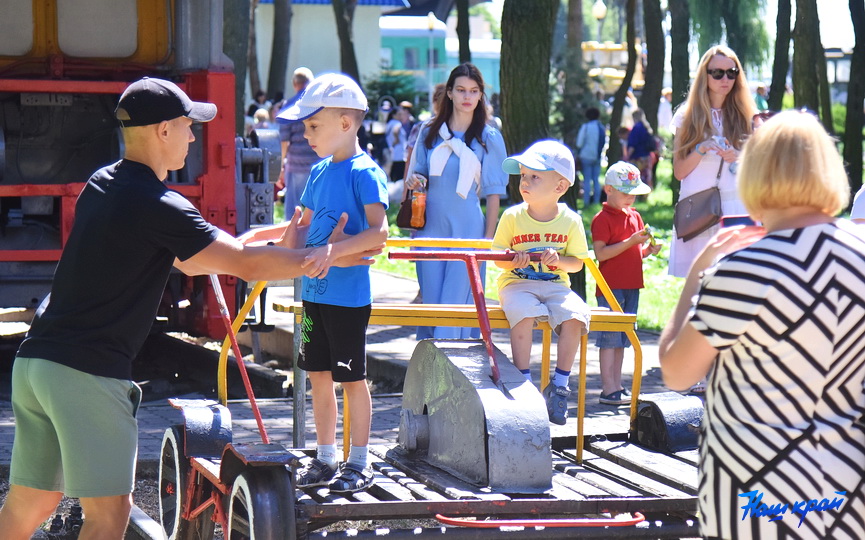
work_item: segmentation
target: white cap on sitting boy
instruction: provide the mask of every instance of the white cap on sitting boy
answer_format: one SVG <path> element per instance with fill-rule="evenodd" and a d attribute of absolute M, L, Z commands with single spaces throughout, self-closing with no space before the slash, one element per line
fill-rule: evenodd
<path fill-rule="evenodd" d="M 605 177 L 605 184 L 614 188 L 624 193 L 632 195 L 645 195 L 651 193 L 651 187 L 642 182 L 639 169 L 631 163 L 620 161 L 608 167 Z"/>
<path fill-rule="evenodd" d="M 358 84 L 348 76 L 338 73 L 324 73 L 311 81 L 297 102 L 276 115 L 278 120 L 287 121 L 297 121 L 306 119 L 316 114 L 324 108 L 341 108 L 368 111 L 368 104 L 367 99 Z"/>
<path fill-rule="evenodd" d="M 573 156 L 570 150 L 560 142 L 553 140 L 542 140 L 531 145 L 524 153 L 511 157 L 506 158 L 502 164 L 502 169 L 509 174 L 520 174 L 520 164 L 535 171 L 555 171 L 566 179 L 572 186 L 575 182 L 576 167 Z"/>

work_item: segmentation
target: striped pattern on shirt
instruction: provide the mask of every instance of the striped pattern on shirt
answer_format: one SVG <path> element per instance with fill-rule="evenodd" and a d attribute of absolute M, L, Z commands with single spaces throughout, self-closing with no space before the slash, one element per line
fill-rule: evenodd
<path fill-rule="evenodd" d="M 701 443 L 699 502 L 703 535 L 724 538 L 840 538 L 865 539 L 865 380 L 865 228 L 840 219 L 833 223 L 774 232 L 747 248 L 723 258 L 716 266 L 706 271 L 689 320 L 720 352 L 710 377 Z M 789 505 L 779 519 L 771 520 L 771 516 L 744 516 L 750 497 L 741 495 L 756 491 L 762 495 L 761 503 L 782 510 L 785 503 Z M 804 516 L 792 513 L 796 502 L 828 499 Z M 826 509 L 832 499 L 844 499 L 840 507 Z"/>

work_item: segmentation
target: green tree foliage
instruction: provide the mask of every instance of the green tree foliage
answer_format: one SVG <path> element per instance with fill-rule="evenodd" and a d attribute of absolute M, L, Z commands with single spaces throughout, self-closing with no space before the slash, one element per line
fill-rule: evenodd
<path fill-rule="evenodd" d="M 416 102 L 417 90 L 416 92 L 414 77 L 409 73 L 394 72 L 387 70 L 387 66 L 383 66 L 382 71 L 375 77 L 370 77 L 365 79 L 364 90 L 370 104 L 378 103 L 382 97 L 389 96 L 395 99 L 396 103 L 403 101 Z"/>
<path fill-rule="evenodd" d="M 501 28 L 499 22 L 493 14 L 489 10 L 485 4 L 478 4 L 469 8 L 469 15 L 479 17 L 490 25 L 490 30 L 494 39 L 501 39 Z"/>
<path fill-rule="evenodd" d="M 765 0 L 688 0 L 693 31 L 698 37 L 698 46 L 701 53 L 714 45 L 725 41 L 728 46 L 736 52 L 743 64 L 754 67 L 765 61 L 769 50 L 769 38 L 764 25 L 762 14 L 765 8 Z"/>

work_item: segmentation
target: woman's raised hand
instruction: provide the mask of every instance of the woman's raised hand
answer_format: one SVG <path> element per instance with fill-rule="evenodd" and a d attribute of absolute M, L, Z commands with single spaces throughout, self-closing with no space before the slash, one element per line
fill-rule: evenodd
<path fill-rule="evenodd" d="M 412 173 L 405 182 L 405 187 L 410 190 L 423 190 L 427 182 L 427 178 L 423 175 L 419 173 Z"/>

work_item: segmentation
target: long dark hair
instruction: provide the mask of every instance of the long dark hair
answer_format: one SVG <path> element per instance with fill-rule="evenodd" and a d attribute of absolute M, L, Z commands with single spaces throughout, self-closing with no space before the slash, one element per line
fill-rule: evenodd
<path fill-rule="evenodd" d="M 479 86 L 481 96 L 474 111 L 471 123 L 464 135 L 464 142 L 469 147 L 473 139 L 477 140 L 486 151 L 486 147 L 482 139 L 482 134 L 487 122 L 485 87 L 482 75 L 476 66 L 470 63 L 463 63 L 452 70 L 446 84 L 446 92 L 453 91 L 455 81 L 458 77 L 465 76 L 475 81 Z M 427 148 L 431 149 L 442 125 L 451 119 L 453 112 L 453 102 L 445 95 L 437 105 L 436 114 L 428 130 L 424 143 Z"/>

